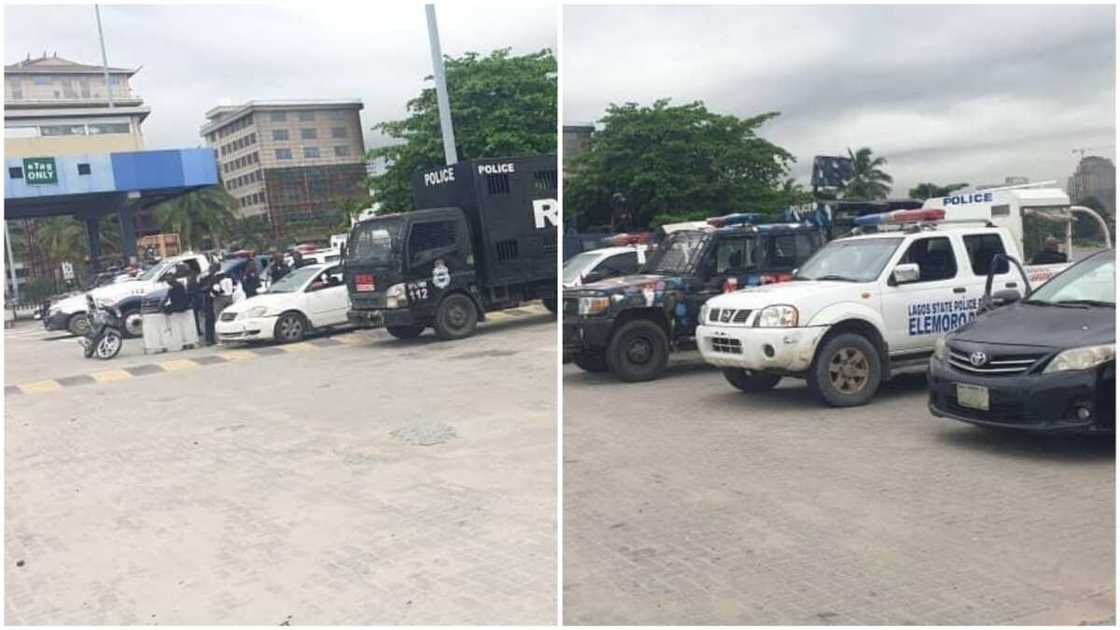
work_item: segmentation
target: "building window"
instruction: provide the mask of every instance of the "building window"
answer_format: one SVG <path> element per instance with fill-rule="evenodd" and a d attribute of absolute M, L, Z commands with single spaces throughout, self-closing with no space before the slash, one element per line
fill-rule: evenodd
<path fill-rule="evenodd" d="M 286 112 L 275 111 L 270 113 L 270 120 L 273 122 L 282 122 L 286 121 Z"/>
<path fill-rule="evenodd" d="M 346 118 L 346 110 L 331 110 L 331 119 L 335 121 L 344 121 Z"/>
<path fill-rule="evenodd" d="M 23 171 L 21 167 L 12 167 L 8 169 L 9 171 L 9 177 L 12 179 L 23 179 Z"/>
<path fill-rule="evenodd" d="M 292 153 L 290 149 L 275 149 L 276 160 L 287 160 L 292 159 Z"/>
<path fill-rule="evenodd" d="M 85 125 L 51 125 L 40 127 L 41 135 L 45 136 L 87 135 Z"/>
<path fill-rule="evenodd" d="M 40 86 L 49 85 L 49 80 L 47 77 L 39 76 L 35 76 L 33 79 L 34 84 Z"/>
<path fill-rule="evenodd" d="M 314 112 L 310 111 L 301 111 L 298 115 L 299 121 L 307 122 L 308 121 L 314 121 L 315 117 Z"/>
<path fill-rule="evenodd" d="M 320 152 L 318 147 L 304 147 L 303 152 L 305 158 L 320 158 Z"/>
<path fill-rule="evenodd" d="M 96 124 L 89 124 L 89 135 L 115 134 L 127 134 L 131 131 L 129 123 L 100 123 Z"/>
<path fill-rule="evenodd" d="M 79 163 L 77 166 L 78 175 L 91 175 L 91 167 L 89 163 Z"/>
<path fill-rule="evenodd" d="M 310 140 L 317 139 L 317 129 L 313 128 L 304 128 L 300 130 L 301 139 L 306 140 Z"/>
<path fill-rule="evenodd" d="M 331 131 L 333 138 L 347 138 L 347 129 L 344 127 L 334 127 Z"/>
<path fill-rule="evenodd" d="M 350 155 L 350 149 L 349 145 L 334 146 L 334 152 L 337 157 L 345 157 Z"/>
<path fill-rule="evenodd" d="M 286 129 L 277 129 L 273 131 L 273 141 L 289 141 L 289 131 Z"/>

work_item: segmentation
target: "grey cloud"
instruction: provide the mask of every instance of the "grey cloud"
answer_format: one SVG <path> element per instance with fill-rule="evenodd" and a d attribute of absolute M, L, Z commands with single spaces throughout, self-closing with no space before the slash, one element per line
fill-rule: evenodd
<path fill-rule="evenodd" d="M 153 110 L 144 127 L 146 145 L 150 148 L 197 146 L 202 142 L 197 129 L 205 122 L 204 113 L 224 99 L 237 103 L 253 99 L 326 98 L 361 98 L 365 106 L 362 117 L 368 147 L 385 143 L 385 139 L 369 129 L 378 122 L 404 117 L 406 102 L 420 92 L 431 69 L 423 5 L 411 3 L 310 3 L 275 5 L 103 5 L 101 10 L 110 65 L 143 68 L 133 79 L 133 88 Z M 440 3 L 437 8 L 444 54 L 452 55 L 510 47 L 518 54 L 556 47 L 556 10 L 552 5 L 528 4 L 510 6 Z M 93 5 L 8 6 L 5 17 L 5 63 L 56 51 L 60 56 L 87 63 L 100 63 Z"/>
<path fill-rule="evenodd" d="M 848 146 L 870 145 L 890 160 L 897 195 L 919 180 L 998 182 L 1006 175 L 1024 175 L 1037 179 L 1065 178 L 1077 162 L 1071 148 L 1090 145 L 1109 158 L 1114 154 L 1114 8 L 1109 6 L 1083 7 L 835 6 L 804 7 L 569 7 L 565 9 L 564 74 L 564 116 L 567 121 L 597 120 L 609 102 L 647 102 L 666 95 L 679 102 L 701 99 L 717 111 L 746 115 L 775 110 L 783 114 L 765 129 L 765 135 L 799 156 L 794 174 L 805 180 L 813 154 L 841 152 Z"/>

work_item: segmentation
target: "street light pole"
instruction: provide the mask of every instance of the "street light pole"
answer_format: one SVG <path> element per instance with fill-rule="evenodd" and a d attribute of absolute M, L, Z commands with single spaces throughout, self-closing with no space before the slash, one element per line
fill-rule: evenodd
<path fill-rule="evenodd" d="M 103 62 L 103 70 L 109 109 L 114 108 L 107 57 L 103 34 L 99 9 L 99 5 L 95 4 L 95 12 L 102 58 Z"/>
<path fill-rule="evenodd" d="M 435 85 L 445 159 L 448 166 L 457 164 L 457 155 L 446 84 L 443 60 L 440 44 L 434 4 L 425 4 L 426 14 L 434 73 Z"/>

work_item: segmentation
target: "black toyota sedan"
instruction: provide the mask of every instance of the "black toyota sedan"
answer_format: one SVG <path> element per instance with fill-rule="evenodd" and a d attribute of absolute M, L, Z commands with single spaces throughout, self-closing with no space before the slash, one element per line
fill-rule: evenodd
<path fill-rule="evenodd" d="M 1027 298 L 990 310 L 938 341 L 929 368 L 929 409 L 933 415 L 985 426 L 1038 431 L 1114 432 L 1115 404 L 1115 250 L 1107 250 L 1083 259 L 1031 293 Z"/>

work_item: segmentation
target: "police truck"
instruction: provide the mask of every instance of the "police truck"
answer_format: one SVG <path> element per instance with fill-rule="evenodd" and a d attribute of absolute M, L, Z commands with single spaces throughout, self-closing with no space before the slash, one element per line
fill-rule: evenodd
<path fill-rule="evenodd" d="M 390 334 L 401 339 L 415 338 L 430 326 L 439 338 L 447 340 L 470 336 L 488 312 L 515 307 L 538 298 L 553 313 L 557 303 L 557 245 L 559 210 L 557 195 L 557 162 L 554 154 L 524 158 L 475 160 L 419 173 L 412 180 L 416 211 L 378 216 L 357 223 L 349 233 L 344 256 L 344 273 L 350 298 L 349 321 L 363 327 L 385 327 Z"/>

